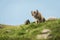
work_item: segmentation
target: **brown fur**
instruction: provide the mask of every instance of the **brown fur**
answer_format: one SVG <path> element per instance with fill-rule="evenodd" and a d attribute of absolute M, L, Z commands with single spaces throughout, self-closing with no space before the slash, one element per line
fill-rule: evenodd
<path fill-rule="evenodd" d="M 37 9 L 36 11 L 32 11 L 31 13 L 34 18 L 36 19 L 36 23 L 45 22 L 45 19 Z"/>

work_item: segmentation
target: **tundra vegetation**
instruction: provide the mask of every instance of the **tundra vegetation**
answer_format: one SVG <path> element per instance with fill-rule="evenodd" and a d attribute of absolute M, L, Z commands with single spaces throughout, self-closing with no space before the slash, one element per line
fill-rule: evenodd
<path fill-rule="evenodd" d="M 26 25 L 24 24 L 17 26 L 8 25 L 0 24 L 0 40 L 60 40 L 60 19 L 55 19 L 57 20 L 48 20 L 45 22 L 40 23 L 38 24 L 31 22 L 30 24 Z"/>

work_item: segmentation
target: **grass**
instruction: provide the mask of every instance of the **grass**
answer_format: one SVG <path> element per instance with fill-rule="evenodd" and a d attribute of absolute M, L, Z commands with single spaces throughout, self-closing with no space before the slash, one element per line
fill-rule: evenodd
<path fill-rule="evenodd" d="M 60 40 L 60 19 L 56 19 L 58 20 L 51 21 L 47 21 L 43 23 L 35 24 L 36 23 L 31 23 L 27 25 L 23 25 L 25 24 L 17 26 L 6 25 L 0 24 L 5 27 L 1 28 L 0 29 L 0 40 L 39 40 L 37 39 L 36 39 L 36 35 L 42 33 L 40 32 L 44 29 L 49 29 L 53 32 L 51 32 L 53 37 L 49 39 L 49 38 L 45 40 L 59 40 Z M 9 31 L 10 29 L 10 32 L 7 32 L 7 29 Z M 44 40 L 46 39 L 42 39 Z"/>

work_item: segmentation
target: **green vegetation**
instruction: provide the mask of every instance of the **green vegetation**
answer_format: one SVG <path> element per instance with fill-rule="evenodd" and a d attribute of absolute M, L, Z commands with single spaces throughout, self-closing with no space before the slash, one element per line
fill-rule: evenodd
<path fill-rule="evenodd" d="M 44 39 L 47 40 L 60 40 L 60 19 L 56 19 L 58 20 L 51 21 L 47 21 L 43 23 L 38 24 L 32 23 L 31 23 L 27 25 L 14 26 L 5 25 L 1 24 L 0 25 L 4 26 L 2 27 L 4 28 L 0 28 L 0 40 L 39 40 L 41 39 L 36 39 L 36 35 L 41 34 L 41 31 L 44 29 L 49 29 L 53 32 L 51 32 L 52 36 L 52 38 Z M 43 38 L 42 40 L 44 40 Z"/>

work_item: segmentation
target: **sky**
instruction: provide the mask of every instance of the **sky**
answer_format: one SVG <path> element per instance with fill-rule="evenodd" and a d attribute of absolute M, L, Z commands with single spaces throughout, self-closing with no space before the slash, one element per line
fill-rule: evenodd
<path fill-rule="evenodd" d="M 0 24 L 4 24 L 13 25 L 19 25 L 24 24 L 25 20 L 29 19 L 32 23 L 34 21 L 36 20 L 32 17 L 31 12 L 31 11 L 36 10 L 38 9 L 40 13 L 41 11 L 41 13 L 46 19 L 50 17 L 53 17 L 60 18 L 60 0 L 0 0 Z"/>

